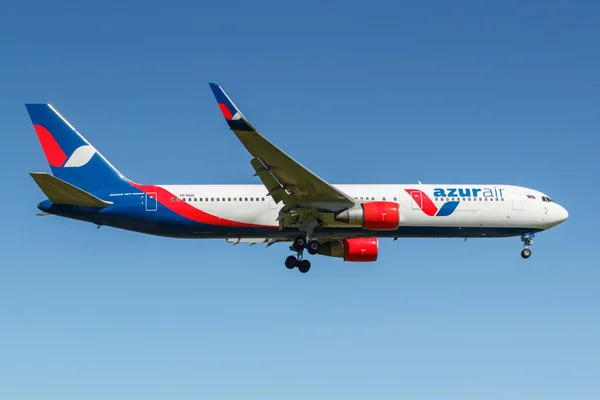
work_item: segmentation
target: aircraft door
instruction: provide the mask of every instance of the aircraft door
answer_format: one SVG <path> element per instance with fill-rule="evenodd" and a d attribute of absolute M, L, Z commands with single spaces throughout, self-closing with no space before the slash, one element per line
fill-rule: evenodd
<path fill-rule="evenodd" d="M 513 210 L 518 211 L 522 211 L 523 209 L 523 199 L 522 194 L 515 194 L 513 198 Z"/>
<path fill-rule="evenodd" d="M 145 198 L 145 207 L 146 211 L 157 211 L 157 195 L 156 191 L 151 193 L 146 193 Z"/>
<path fill-rule="evenodd" d="M 414 191 L 410 193 L 413 200 L 412 203 L 412 209 L 415 210 L 422 210 L 423 199 L 422 198 L 422 193 L 419 191 Z"/>

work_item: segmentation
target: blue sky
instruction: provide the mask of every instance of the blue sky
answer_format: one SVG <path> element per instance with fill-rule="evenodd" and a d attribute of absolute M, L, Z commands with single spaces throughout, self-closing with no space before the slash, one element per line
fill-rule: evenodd
<path fill-rule="evenodd" d="M 597 159 L 600 103 L 599 6 L 594 2 L 539 1 L 303 2 L 290 5 L 279 2 L 102 2 L 32 1 L 3 4 L 0 21 L 0 83 L 3 241 L 0 253 L 0 399 L 282 399 L 320 398 L 443 399 L 596 399 L 600 397 L 600 275 L 597 254 L 597 218 L 592 206 L 600 195 Z M 479 240 L 419 239 L 382 241 L 377 264 L 354 265 L 321 256 L 307 275 L 284 269 L 287 247 L 231 246 L 222 241 L 181 241 L 147 236 L 56 218 L 37 218 L 35 205 L 44 197 L 27 173 L 49 170 L 23 106 L 24 102 L 51 102 L 124 174 L 141 183 L 257 183 L 244 148 L 225 126 L 207 83 L 220 82 L 257 129 L 309 168 L 332 183 L 512 183 L 543 190 L 570 211 L 565 224 L 537 236 L 530 260 L 520 259 L 520 239 Z"/>

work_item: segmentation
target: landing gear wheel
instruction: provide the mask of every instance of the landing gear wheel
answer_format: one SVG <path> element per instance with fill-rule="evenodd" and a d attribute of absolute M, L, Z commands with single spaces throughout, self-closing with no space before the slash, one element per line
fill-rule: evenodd
<path fill-rule="evenodd" d="M 314 255 L 318 253 L 319 248 L 320 244 L 316 241 L 314 240 L 310 240 L 312 241 L 309 241 L 306 247 L 309 254 Z"/>
<path fill-rule="evenodd" d="M 306 239 L 303 237 L 298 237 L 294 240 L 293 245 L 294 249 L 299 252 L 301 252 L 306 246 Z"/>
<path fill-rule="evenodd" d="M 523 243 L 524 248 L 523 249 L 521 253 L 521 258 L 525 259 L 529 258 L 531 255 L 531 251 L 529 248 L 533 243 L 533 239 L 536 235 L 533 233 L 526 233 L 521 236 L 521 240 Z"/>
<path fill-rule="evenodd" d="M 298 270 L 302 273 L 304 273 L 308 272 L 311 266 L 311 263 L 307 260 L 303 260 L 298 263 Z"/>
<path fill-rule="evenodd" d="M 522 258 L 526 259 L 530 257 L 531 255 L 531 250 L 528 248 L 526 248 L 522 250 L 521 254 Z"/>
<path fill-rule="evenodd" d="M 298 264 L 299 263 L 297 258 L 294 256 L 288 256 L 285 261 L 285 264 L 286 268 L 291 269 L 295 268 Z"/>

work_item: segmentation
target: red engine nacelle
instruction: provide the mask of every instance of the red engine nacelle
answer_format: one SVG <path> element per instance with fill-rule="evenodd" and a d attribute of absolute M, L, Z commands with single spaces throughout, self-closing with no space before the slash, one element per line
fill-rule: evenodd
<path fill-rule="evenodd" d="M 373 262 L 377 260 L 378 254 L 378 238 L 353 238 L 343 240 L 344 252 L 344 261 L 357 262 Z"/>
<path fill-rule="evenodd" d="M 368 230 L 395 230 L 399 227 L 400 217 L 399 203 L 391 202 L 379 201 L 381 202 L 366 202 L 358 206 L 347 209 L 338 213 L 334 216 L 335 221 L 342 222 L 353 225 L 359 225 Z"/>
<path fill-rule="evenodd" d="M 318 253 L 326 256 L 342 258 L 346 261 L 353 262 L 373 262 L 377 260 L 378 254 L 378 238 L 353 238 L 340 241 L 327 242 L 319 247 Z"/>

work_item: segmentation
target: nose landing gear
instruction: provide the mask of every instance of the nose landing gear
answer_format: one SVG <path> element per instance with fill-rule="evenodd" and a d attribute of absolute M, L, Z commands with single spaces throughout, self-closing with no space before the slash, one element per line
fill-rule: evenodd
<path fill-rule="evenodd" d="M 529 258 L 530 257 L 532 252 L 529 248 L 533 243 L 533 237 L 536 236 L 532 233 L 528 233 L 521 236 L 521 241 L 524 243 L 523 246 L 524 247 L 521 253 L 521 257 L 525 259 Z"/>

